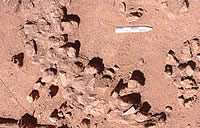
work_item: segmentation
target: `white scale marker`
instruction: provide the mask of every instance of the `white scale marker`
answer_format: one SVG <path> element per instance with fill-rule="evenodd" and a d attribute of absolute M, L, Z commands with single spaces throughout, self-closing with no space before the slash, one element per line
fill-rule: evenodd
<path fill-rule="evenodd" d="M 144 26 L 137 26 L 133 27 L 116 27 L 115 32 L 116 33 L 124 33 L 137 32 L 147 32 L 152 30 L 152 27 Z"/>

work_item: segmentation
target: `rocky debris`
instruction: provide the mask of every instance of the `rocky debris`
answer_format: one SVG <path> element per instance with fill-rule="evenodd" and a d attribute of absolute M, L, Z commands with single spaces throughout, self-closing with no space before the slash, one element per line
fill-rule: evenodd
<path fill-rule="evenodd" d="M 126 115 L 135 114 L 137 112 L 134 106 L 131 106 L 130 108 L 125 111 L 124 111 L 122 115 Z"/>
<path fill-rule="evenodd" d="M 23 65 L 24 58 L 24 54 L 25 53 L 21 52 L 18 54 L 13 56 L 12 58 L 12 62 L 16 64 L 20 67 L 24 66 Z"/>
<path fill-rule="evenodd" d="M 150 112 L 151 106 L 148 102 L 142 102 L 140 91 L 135 91 L 134 89 L 145 85 L 146 79 L 144 73 L 139 70 L 134 70 L 131 75 L 125 78 L 121 78 L 121 74 L 118 71 L 120 67 L 116 65 L 113 67 L 105 67 L 102 57 L 94 57 L 89 59 L 82 54 L 80 52 L 81 43 L 77 40 L 74 41 L 70 36 L 73 35 L 78 28 L 80 23 L 80 19 L 78 15 L 74 14 L 68 14 L 66 7 L 53 0 L 45 0 L 41 1 L 35 0 L 31 2 L 35 9 L 28 10 L 34 12 L 32 16 L 23 24 L 21 29 L 26 55 L 31 58 L 32 62 L 39 64 L 42 75 L 36 82 L 31 93 L 27 98 L 30 103 L 37 100 L 40 96 L 39 89 L 45 86 L 44 89 L 48 92 L 51 99 L 60 93 L 64 96 L 62 98 L 66 100 L 66 102 L 62 103 L 59 108 L 50 108 L 53 110 L 47 118 L 54 124 L 62 124 L 62 126 L 47 125 L 37 124 L 37 120 L 34 116 L 26 115 L 25 117 L 29 118 L 29 122 L 23 117 L 23 124 L 27 128 L 29 124 L 38 127 L 44 127 L 49 128 L 53 127 L 64 128 L 68 128 L 73 123 L 74 127 L 93 127 L 91 122 L 93 117 L 103 117 L 106 113 L 108 106 L 110 105 L 112 111 L 108 113 L 108 120 L 125 124 L 133 123 L 140 122 L 136 124 L 145 123 L 150 119 L 155 118 L 156 121 L 149 122 L 145 125 L 152 125 L 156 124 L 158 120 L 163 120 L 163 113 L 159 113 L 160 115 L 152 118 Z M 129 22 L 137 21 L 139 19 L 144 16 L 145 12 L 146 12 L 144 8 L 138 7 L 131 10 L 126 7 L 126 3 L 123 2 L 124 7 L 123 8 L 125 19 Z M 109 105 L 105 99 L 106 94 L 109 89 L 109 85 L 114 83 L 117 83 L 116 87 L 112 90 Z M 169 56 L 171 56 L 170 65 L 176 65 L 180 61 L 175 57 L 175 53 L 169 51 Z M 82 113 L 92 115 L 92 118 L 86 117 L 87 118 L 74 119 L 74 116 L 78 113 Z M 16 63 L 21 60 L 16 54 L 14 61 Z M 188 68 L 187 75 L 192 77 L 194 73 L 191 73 Z M 172 74 L 173 70 L 168 67 L 166 70 Z M 193 70 L 192 66 L 188 61 L 188 65 Z M 77 125 L 74 120 L 80 120 Z M 25 3 L 22 0 L 22 5 Z M 63 86 L 56 86 L 61 84 Z M 31 119 L 33 122 L 29 123 Z"/>
<path fill-rule="evenodd" d="M 168 54 L 165 67 L 165 72 L 174 83 L 174 84 L 177 88 L 179 92 L 178 93 L 178 100 L 180 105 L 184 107 L 190 107 L 196 102 L 197 98 L 196 99 L 198 91 L 199 93 L 198 80 L 199 82 L 198 73 L 198 58 L 197 54 L 200 46 L 199 43 L 199 39 L 197 38 L 193 38 L 193 39 L 185 41 L 183 46 L 180 52 L 181 54 L 179 59 L 175 56 L 175 52 L 171 50 L 168 53 Z"/>
<path fill-rule="evenodd" d="M 42 80 L 41 81 L 46 83 L 50 83 L 55 77 L 57 74 L 57 69 L 53 68 L 48 68 L 46 69 L 45 69 L 42 76 Z"/>

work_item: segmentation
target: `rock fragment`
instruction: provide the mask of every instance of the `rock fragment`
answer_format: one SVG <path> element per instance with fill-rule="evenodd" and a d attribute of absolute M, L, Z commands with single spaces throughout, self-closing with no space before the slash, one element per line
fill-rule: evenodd
<path fill-rule="evenodd" d="M 140 113 L 137 113 L 136 118 L 135 116 L 135 121 L 139 123 L 145 122 L 148 118 L 148 117 Z"/>
<path fill-rule="evenodd" d="M 135 114 L 137 112 L 134 106 L 131 106 L 130 108 L 125 111 L 124 111 L 122 115 L 126 116 L 125 115 Z"/>

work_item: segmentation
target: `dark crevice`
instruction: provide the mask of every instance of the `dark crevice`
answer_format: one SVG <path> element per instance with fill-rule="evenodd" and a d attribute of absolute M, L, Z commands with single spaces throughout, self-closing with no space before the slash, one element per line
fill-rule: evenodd
<path fill-rule="evenodd" d="M 122 78 L 121 80 L 120 78 L 120 80 L 116 86 L 111 93 L 112 96 L 115 91 L 118 95 L 120 92 L 120 90 L 127 88 L 128 88 L 128 83 L 124 83 Z"/>

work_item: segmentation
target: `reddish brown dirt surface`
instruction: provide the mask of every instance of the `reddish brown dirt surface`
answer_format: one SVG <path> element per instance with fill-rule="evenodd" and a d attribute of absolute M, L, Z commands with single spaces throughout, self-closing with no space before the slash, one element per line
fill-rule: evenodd
<path fill-rule="evenodd" d="M 196 89 L 195 95 L 196 99 L 187 107 L 181 104 L 178 98 L 180 91 L 179 87 L 175 86 L 173 80 L 165 73 L 166 60 L 169 50 L 173 50 L 180 61 L 177 66 L 181 63 L 190 60 L 194 60 L 196 64 L 194 79 L 195 77 L 197 87 L 200 87 L 198 71 L 200 63 L 196 56 L 187 60 L 182 59 L 182 52 L 185 40 L 191 41 L 194 37 L 200 39 L 200 2 L 196 0 L 87 0 L 22 0 L 21 4 L 16 0 L 2 0 L 0 3 L 0 64 L 0 118 L 13 118 L 17 120 L 21 119 L 26 112 L 38 119 L 37 120 L 38 124 L 46 124 L 65 127 L 80 128 L 144 128 L 147 122 L 156 123 L 151 127 L 160 128 L 196 128 L 200 127 L 200 96 L 199 89 Z M 128 33 L 116 34 L 114 28 L 118 26 L 151 26 L 154 30 L 144 33 Z M 23 62 L 22 66 L 12 60 L 14 55 L 18 55 L 20 53 L 24 53 Z M 137 12 L 138 8 L 143 9 L 141 18 L 133 15 L 129 20 L 130 12 Z M 144 113 L 141 106 L 146 100 L 151 107 L 149 111 Z M 136 112 L 127 115 L 123 115 L 124 111 L 130 108 L 133 104 Z M 141 96 L 141 101 L 135 101 L 138 97 L 133 96 L 129 99 L 128 94 L 134 94 L 138 92 Z M 33 89 L 38 90 L 39 98 L 34 99 L 31 93 Z M 119 92 L 116 91 L 117 85 L 122 78 L 124 82 Z M 166 113 L 166 119 L 160 119 L 160 112 Z M 52 36 L 58 37 L 60 41 L 50 40 Z M 17 126 L 8 126 L 0 123 L 0 127 L 19 127 Z M 67 105 L 61 109 L 60 105 L 67 101 Z M 67 34 L 68 39 L 64 40 L 63 34 Z M 166 105 L 172 107 L 172 110 L 166 109 Z M 61 114 L 55 114 L 56 108 Z M 140 72 L 133 76 L 135 70 Z M 83 67 L 77 66 L 80 61 Z M 63 11 L 63 7 L 66 7 L 67 12 Z M 152 117 L 157 113 L 159 113 L 157 117 Z M 137 120 L 141 114 L 141 121 Z M 182 74 L 173 71 L 182 77 Z M 42 80 L 36 84 L 39 78 Z M 70 20 L 70 16 L 75 18 Z M 51 112 L 55 112 L 53 117 Z M 141 81 L 145 82 L 142 86 Z M 116 64 L 119 68 L 114 67 Z M 41 85 L 44 81 L 45 85 Z M 34 24 L 37 29 L 34 29 Z M 112 71 L 107 69 L 112 68 Z M 80 17 L 80 24 L 78 20 Z"/>

